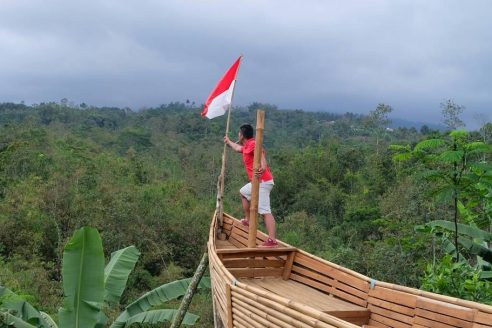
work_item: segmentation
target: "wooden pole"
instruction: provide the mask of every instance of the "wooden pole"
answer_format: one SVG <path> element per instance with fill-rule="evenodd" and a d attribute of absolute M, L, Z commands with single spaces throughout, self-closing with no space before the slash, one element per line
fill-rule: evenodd
<path fill-rule="evenodd" d="M 217 199 L 217 212 L 219 225 L 218 228 L 218 238 L 221 240 L 226 240 L 226 235 L 222 231 L 223 225 L 224 201 L 225 179 L 225 175 L 227 156 L 226 157 L 227 151 L 227 144 L 224 144 L 224 147 L 222 157 L 222 161 L 221 172 L 219 176 L 218 188 Z M 232 101 L 230 106 L 229 106 L 225 135 L 228 135 L 229 131 L 231 113 L 232 109 Z"/>
<path fill-rule="evenodd" d="M 208 254 L 205 252 L 203 255 L 199 265 L 190 283 L 181 303 L 177 313 L 170 327 L 172 328 L 176 328 L 180 327 L 186 313 L 187 312 L 192 299 L 198 287 L 198 285 L 205 272 L 208 265 Z"/>
<path fill-rule="evenodd" d="M 257 226 L 258 202 L 259 198 L 260 177 L 257 177 L 255 174 L 261 165 L 261 161 L 263 146 L 263 134 L 264 126 L 265 112 L 261 110 L 257 110 L 257 120 L 256 131 L 254 157 L 253 171 L 252 190 L 252 194 L 250 204 L 250 218 L 249 223 L 248 248 L 256 248 Z"/>

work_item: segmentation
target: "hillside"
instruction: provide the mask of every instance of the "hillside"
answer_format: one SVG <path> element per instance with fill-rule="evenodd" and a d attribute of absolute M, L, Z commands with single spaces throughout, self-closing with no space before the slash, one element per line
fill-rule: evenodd
<path fill-rule="evenodd" d="M 199 109 L 178 102 L 136 112 L 126 109 L 46 103 L 33 106 L 5 103 L 0 106 L 0 283 L 32 297 L 32 303 L 54 314 L 61 303 L 60 263 L 63 246 L 77 228 L 88 225 L 100 230 L 107 256 L 119 248 L 134 244 L 143 253 L 124 295 L 125 301 L 159 284 L 189 275 L 193 272 L 205 248 L 209 222 L 215 206 L 216 180 L 219 172 L 225 119 L 203 120 Z M 414 129 L 400 128 L 390 132 L 380 128 L 369 127 L 364 116 L 352 114 L 313 113 L 281 110 L 269 105 L 255 104 L 233 112 L 230 138 L 236 138 L 238 127 L 244 123 L 254 123 L 256 108 L 266 108 L 265 148 L 276 181 L 272 196 L 273 211 L 279 221 L 279 238 L 298 247 L 377 279 L 420 288 L 426 266 L 439 260 L 445 252 L 433 234 L 416 231 L 414 227 L 436 219 L 453 219 L 450 204 L 433 199 L 429 193 L 429 181 L 420 179 L 418 170 L 424 167 L 417 160 L 405 163 L 393 161 L 394 151 L 389 149 L 390 144 L 411 145 L 428 138 Z M 226 210 L 240 218 L 241 206 L 238 191 L 247 179 L 239 156 L 231 153 L 228 164 L 226 187 Z M 206 294 L 202 294 L 197 306 L 204 328 L 212 317 Z M 492 201 L 484 195 L 480 200 L 480 210 L 491 211 Z M 431 137 L 444 138 L 446 134 L 434 131 Z M 486 228 L 490 230 L 490 211 L 482 216 L 489 220 Z M 471 133 L 470 140 L 480 140 L 478 133 Z M 489 161 L 490 151 L 482 158 Z"/>

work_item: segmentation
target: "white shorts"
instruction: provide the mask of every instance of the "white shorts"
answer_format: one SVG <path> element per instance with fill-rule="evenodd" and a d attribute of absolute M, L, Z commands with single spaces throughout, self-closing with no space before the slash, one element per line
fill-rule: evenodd
<path fill-rule="evenodd" d="M 269 181 L 261 182 L 260 185 L 259 191 L 258 214 L 271 214 L 270 199 L 270 193 L 274 185 L 273 179 Z M 249 202 L 251 199 L 251 194 L 252 184 L 250 183 L 245 184 L 240 190 L 241 195 L 245 197 Z"/>

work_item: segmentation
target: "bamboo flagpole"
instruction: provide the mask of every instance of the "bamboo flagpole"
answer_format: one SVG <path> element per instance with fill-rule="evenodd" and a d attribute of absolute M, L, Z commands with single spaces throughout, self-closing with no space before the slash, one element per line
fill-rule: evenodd
<path fill-rule="evenodd" d="M 224 144 L 223 152 L 222 157 L 222 162 L 221 171 L 219 177 L 217 197 L 217 209 L 216 207 L 218 217 L 219 225 L 218 236 L 220 240 L 225 240 L 226 235 L 222 232 L 223 224 L 224 202 L 225 182 L 225 175 L 227 156 L 227 144 Z M 225 134 L 227 136 L 229 132 L 230 122 L 232 107 L 232 102 L 234 95 L 235 85 L 232 93 L 231 102 L 229 106 L 228 114 L 227 118 Z"/>
<path fill-rule="evenodd" d="M 248 246 L 250 248 L 256 248 L 257 226 L 258 203 L 259 199 L 259 189 L 261 181 L 261 177 L 256 176 L 255 172 L 257 172 L 261 165 L 261 161 L 263 146 L 263 136 L 264 126 L 265 112 L 259 109 L 257 112 L 256 134 L 255 141 L 254 160 L 253 169 L 252 194 L 250 204 L 250 218 L 249 223 Z"/>
<path fill-rule="evenodd" d="M 221 172 L 219 178 L 219 187 L 217 199 L 217 210 L 219 222 L 219 227 L 218 236 L 220 240 L 225 240 L 226 235 L 222 232 L 223 224 L 224 202 L 225 182 L 225 174 L 227 158 L 227 144 L 224 144 L 222 160 Z M 232 105 L 234 97 L 236 84 L 235 83 L 232 91 L 231 100 L 229 107 L 226 125 L 225 135 L 227 136 L 229 133 L 231 113 L 232 111 Z M 239 71 L 240 64 L 239 62 L 238 70 L 236 74 L 236 82 L 237 80 L 237 75 Z"/>

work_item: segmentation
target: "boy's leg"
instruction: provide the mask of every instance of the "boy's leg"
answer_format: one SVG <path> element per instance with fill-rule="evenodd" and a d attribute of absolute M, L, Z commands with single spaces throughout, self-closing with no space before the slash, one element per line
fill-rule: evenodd
<path fill-rule="evenodd" d="M 250 203 L 247 198 L 241 195 L 243 209 L 244 211 L 244 218 L 248 221 L 249 221 L 250 215 Z"/>
<path fill-rule="evenodd" d="M 275 241 L 276 239 L 276 223 L 274 217 L 271 213 L 266 213 L 268 214 L 263 214 L 265 224 L 268 234 L 269 238 L 270 238 Z"/>
<path fill-rule="evenodd" d="M 251 187 L 252 189 L 251 183 L 247 183 L 247 184 L 243 186 L 240 190 L 241 197 L 244 214 L 244 220 L 247 220 L 243 224 L 247 225 L 249 221 L 250 215 L 250 207 L 251 191 Z"/>
<path fill-rule="evenodd" d="M 275 241 L 276 239 L 276 224 L 275 219 L 271 212 L 270 199 L 270 193 L 273 187 L 273 183 L 260 183 L 259 202 L 259 213 L 263 215 L 264 220 L 266 228 L 267 229 L 269 238 Z"/>

